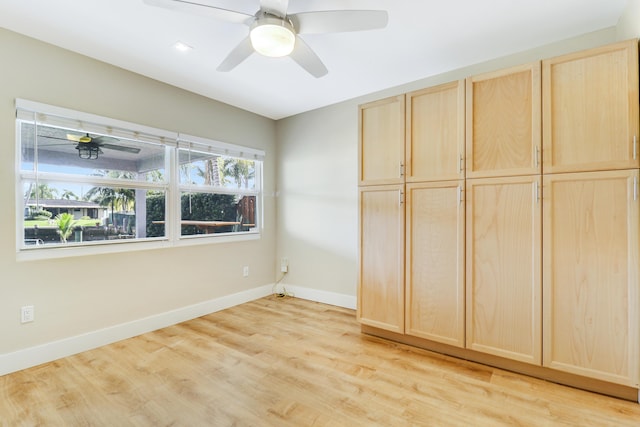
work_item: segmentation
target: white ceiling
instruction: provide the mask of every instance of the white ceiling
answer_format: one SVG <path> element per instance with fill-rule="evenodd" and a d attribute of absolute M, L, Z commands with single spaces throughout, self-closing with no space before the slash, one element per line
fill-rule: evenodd
<path fill-rule="evenodd" d="M 389 11 L 389 25 L 381 30 L 334 34 L 301 35 L 327 66 L 329 74 L 319 79 L 312 77 L 289 58 L 268 58 L 255 54 L 229 73 L 217 72 L 216 68 L 234 46 L 248 34 L 248 27 L 147 5 L 140 0 L 0 0 L 0 26 L 270 118 L 278 119 L 490 59 L 616 25 L 629 0 L 289 0 L 289 13 L 307 11 L 349 9 L 380 9 Z M 259 0 L 193 0 L 251 14 L 259 9 Z M 178 40 L 195 48 L 187 53 L 176 51 L 173 46 Z"/>

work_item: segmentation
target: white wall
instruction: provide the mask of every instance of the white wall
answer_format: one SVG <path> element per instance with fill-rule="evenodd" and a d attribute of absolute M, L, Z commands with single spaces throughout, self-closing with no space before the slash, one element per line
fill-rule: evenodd
<path fill-rule="evenodd" d="M 170 86 L 0 28 L 0 51 L 3 55 L 0 70 L 0 192 L 3 202 L 0 206 L 0 346 L 0 366 L 12 353 L 17 359 L 26 349 L 140 320 L 237 293 L 272 284 L 275 277 L 273 254 L 275 250 L 275 204 L 272 194 L 275 188 L 275 123 L 271 120 Z M 16 261 L 14 189 L 15 185 L 15 98 L 22 98 L 146 125 L 258 148 L 266 151 L 265 174 L 265 230 L 260 240 L 156 250 L 38 261 Z M 35 322 L 22 325 L 19 321 L 19 308 L 28 304 L 35 305 Z M 242 265 L 250 265 L 250 277 L 242 278 Z"/>
<path fill-rule="evenodd" d="M 617 25 L 617 40 L 625 40 L 633 38 L 640 38 L 640 0 L 629 0 L 628 4 L 624 12 Z"/>
<path fill-rule="evenodd" d="M 357 280 L 358 224 L 357 184 L 358 104 L 463 78 L 468 76 L 563 54 L 613 42 L 616 40 L 616 28 L 610 28 L 553 44 L 449 72 L 325 108 L 284 119 L 277 123 L 278 156 L 277 161 L 277 185 L 279 193 L 277 201 L 278 256 L 289 258 L 290 272 L 282 282 L 301 288 L 320 289 L 335 293 L 355 296 Z"/>

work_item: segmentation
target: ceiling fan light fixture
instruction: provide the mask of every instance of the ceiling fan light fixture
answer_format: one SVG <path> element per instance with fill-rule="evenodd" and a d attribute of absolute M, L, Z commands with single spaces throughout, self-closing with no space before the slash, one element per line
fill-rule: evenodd
<path fill-rule="evenodd" d="M 78 150 L 78 154 L 81 159 L 86 159 L 93 160 L 97 159 L 102 152 L 99 147 L 95 145 L 85 144 L 79 144 L 76 148 Z"/>
<path fill-rule="evenodd" d="M 293 51 L 295 44 L 295 35 L 293 27 L 290 22 L 282 18 L 267 16 L 263 16 L 255 21 L 251 28 L 250 35 L 251 44 L 256 52 L 268 57 L 283 57 L 288 55 Z"/>

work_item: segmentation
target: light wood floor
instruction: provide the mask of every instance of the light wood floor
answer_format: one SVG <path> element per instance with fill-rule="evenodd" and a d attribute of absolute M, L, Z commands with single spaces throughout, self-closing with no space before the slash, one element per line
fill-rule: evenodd
<path fill-rule="evenodd" d="M 640 426 L 640 405 L 562 386 L 388 342 L 361 334 L 353 311 L 298 299 L 270 297 L 27 370 L 0 377 L 0 426 L 7 426 L 408 426 Z"/>

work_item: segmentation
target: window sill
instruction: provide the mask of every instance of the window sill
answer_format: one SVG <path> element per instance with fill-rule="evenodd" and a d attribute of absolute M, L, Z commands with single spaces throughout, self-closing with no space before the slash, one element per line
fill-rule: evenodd
<path fill-rule="evenodd" d="M 127 252 L 132 252 L 179 247 L 213 244 L 229 243 L 256 240 L 259 240 L 261 236 L 259 232 L 247 232 L 246 233 L 211 235 L 201 235 L 190 237 L 186 237 L 174 242 L 167 239 L 152 239 L 132 241 L 115 241 L 107 243 L 77 245 L 71 246 L 59 246 L 47 248 L 38 248 L 18 250 L 16 256 L 16 260 L 20 262 L 24 261 L 43 260 L 72 257 L 86 256 Z"/>

